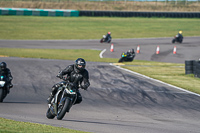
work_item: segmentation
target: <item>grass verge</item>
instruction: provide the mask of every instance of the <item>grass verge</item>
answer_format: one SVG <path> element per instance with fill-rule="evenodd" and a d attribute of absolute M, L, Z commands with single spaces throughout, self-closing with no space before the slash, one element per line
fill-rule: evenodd
<path fill-rule="evenodd" d="M 66 39 L 99 39 L 110 30 L 113 38 L 138 38 L 161 37 L 172 37 L 177 34 L 179 30 L 183 30 L 183 36 L 200 36 L 200 29 L 199 22 L 200 24 L 200 19 L 176 18 L 138 18 L 131 17 L 127 18 L 111 17 L 47 17 L 25 16 L 0 16 L 0 39 L 10 39 L 43 40 Z"/>
<path fill-rule="evenodd" d="M 79 49 L 30 49 L 12 48 L 0 48 L 0 57 L 15 57 L 28 58 L 32 58 L 49 59 L 54 59 L 71 60 L 75 60 L 80 57 L 85 59 L 86 61 L 99 62 L 117 62 L 118 59 L 108 58 L 100 58 L 99 55 L 101 51 L 97 50 Z"/>
<path fill-rule="evenodd" d="M 14 8 L 12 7 L 19 8 L 26 8 L 53 9 L 65 9 L 86 10 L 100 10 L 107 11 L 105 10 L 111 11 L 115 10 L 116 11 L 157 11 L 184 12 L 196 12 L 200 11 L 200 5 L 198 1 L 180 1 L 182 0 L 174 1 L 115 1 L 106 0 L 104 1 L 98 1 L 78 0 L 80 1 L 74 0 L 56 0 L 52 1 L 48 0 L 41 0 L 37 1 L 29 0 L 14 0 L 16 1 L 1 0 L 0 3 L 1 7 L 9 7 Z"/>
<path fill-rule="evenodd" d="M 137 60 L 130 63 L 123 63 L 126 65 L 122 66 L 122 67 L 141 74 L 145 75 L 152 78 L 157 79 L 164 82 L 184 89 L 193 92 L 200 94 L 200 80 L 199 78 L 195 78 L 193 74 L 185 75 L 185 65 L 183 64 L 171 63 L 167 63 L 148 61 L 141 61 Z"/>
<path fill-rule="evenodd" d="M 22 122 L 6 119 L 0 117 L 0 133 L 58 133 L 56 132 L 63 133 L 86 133 L 86 132 L 74 130 L 69 129 L 60 127 L 55 127 L 47 125 L 41 124 L 32 123 L 28 122 Z"/>

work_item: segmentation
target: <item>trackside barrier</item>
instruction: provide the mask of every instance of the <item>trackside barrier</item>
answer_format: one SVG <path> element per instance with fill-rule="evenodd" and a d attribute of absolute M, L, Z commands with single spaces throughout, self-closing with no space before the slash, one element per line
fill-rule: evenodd
<path fill-rule="evenodd" d="M 57 16 L 72 17 L 70 16 L 78 17 L 79 15 L 79 11 L 75 10 L 65 10 L 49 9 L 38 9 L 22 8 L 0 8 L 0 15 L 17 15 L 32 16 Z"/>
<path fill-rule="evenodd" d="M 136 12 L 130 11 L 131 12 L 123 11 L 80 11 L 79 17 L 80 16 L 95 16 L 95 17 L 99 16 L 103 17 L 101 16 L 114 17 L 158 17 L 175 18 L 200 18 L 200 12 L 138 12 L 134 11 Z"/>
<path fill-rule="evenodd" d="M 192 60 L 186 60 L 185 63 L 185 74 L 194 74 L 194 76 L 200 78 L 200 61 Z"/>
<path fill-rule="evenodd" d="M 86 11 L 70 10 L 52 9 L 40 9 L 22 8 L 0 8 L 0 15 L 15 15 L 34 16 L 65 16 L 63 17 L 72 16 L 76 16 L 74 17 L 83 16 L 92 16 L 99 17 L 97 16 L 103 17 L 101 16 L 114 17 L 160 17 L 179 18 L 200 18 L 200 12 L 137 12 L 129 11 L 131 12 L 123 11 Z"/>

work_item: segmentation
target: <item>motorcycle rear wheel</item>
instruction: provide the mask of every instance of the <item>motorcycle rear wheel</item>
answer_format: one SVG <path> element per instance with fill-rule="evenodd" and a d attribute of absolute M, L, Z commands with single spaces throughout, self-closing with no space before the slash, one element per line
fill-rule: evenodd
<path fill-rule="evenodd" d="M 46 114 L 46 117 L 49 119 L 53 119 L 55 117 L 51 112 L 49 107 Z"/>
<path fill-rule="evenodd" d="M 71 104 L 70 105 L 71 102 L 72 101 L 67 98 L 65 101 L 64 106 L 60 107 L 58 107 L 58 111 L 57 118 L 59 120 L 63 120 L 61 119 L 65 116 L 66 112 L 68 112 L 70 108 Z"/>
<path fill-rule="evenodd" d="M 103 43 L 104 39 L 103 37 L 100 41 L 100 43 Z"/>

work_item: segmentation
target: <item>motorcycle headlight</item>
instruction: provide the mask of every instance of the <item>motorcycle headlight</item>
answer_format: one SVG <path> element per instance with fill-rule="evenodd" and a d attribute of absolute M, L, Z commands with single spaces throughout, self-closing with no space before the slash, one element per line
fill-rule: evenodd
<path fill-rule="evenodd" d="M 2 88 L 5 84 L 5 81 L 0 81 L 0 85 Z"/>

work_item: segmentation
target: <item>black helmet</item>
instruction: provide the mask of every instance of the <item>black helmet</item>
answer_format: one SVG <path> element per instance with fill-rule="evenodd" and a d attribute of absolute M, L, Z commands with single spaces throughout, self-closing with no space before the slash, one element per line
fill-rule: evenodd
<path fill-rule="evenodd" d="M 80 70 L 78 71 L 83 71 L 85 69 L 86 63 L 84 59 L 80 58 L 79 58 L 75 61 L 75 65 L 76 69 Z"/>
<path fill-rule="evenodd" d="M 5 70 L 7 68 L 7 64 L 5 62 L 1 62 L 0 65 L 1 70 Z"/>

